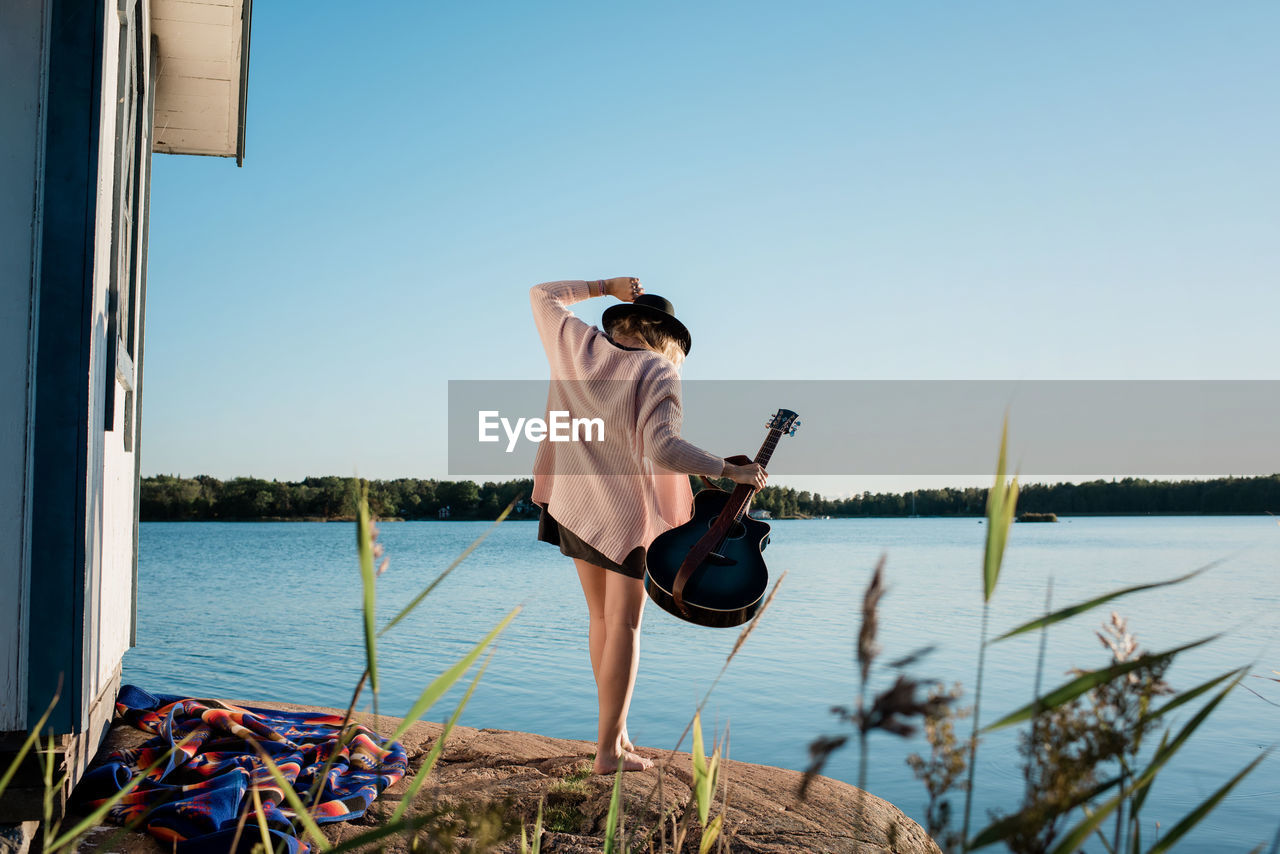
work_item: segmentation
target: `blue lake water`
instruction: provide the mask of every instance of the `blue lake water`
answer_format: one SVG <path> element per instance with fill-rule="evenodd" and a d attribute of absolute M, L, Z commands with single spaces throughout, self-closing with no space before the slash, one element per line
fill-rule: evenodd
<path fill-rule="evenodd" d="M 707 729 L 729 725 L 731 757 L 797 769 L 807 765 L 807 745 L 816 735 L 844 733 L 828 709 L 855 701 L 857 686 L 853 655 L 862 593 L 877 558 L 885 553 L 889 590 L 882 601 L 879 638 L 883 651 L 871 690 L 890 685 L 895 674 L 882 663 L 931 643 L 939 649 L 910 669 L 914 675 L 973 686 L 981 615 L 981 557 L 985 527 L 975 518 L 777 521 L 766 556 L 773 578 L 787 571 L 779 595 L 712 694 L 703 716 Z M 124 679 L 153 691 L 345 707 L 365 662 L 352 523 L 143 523 L 140 546 L 138 646 L 125 656 Z M 1055 608 L 1124 586 L 1170 578 L 1220 558 L 1225 562 L 1185 584 L 1130 596 L 1049 630 L 1045 685 L 1062 682 L 1069 667 L 1105 667 L 1110 657 L 1094 633 L 1113 607 L 1125 616 L 1144 649 L 1163 650 L 1223 631 L 1223 638 L 1179 656 L 1166 679 L 1182 690 L 1243 664 L 1265 677 L 1280 669 L 1280 528 L 1272 517 L 1068 518 L 1057 524 L 1015 524 L 989 617 L 993 636 L 1040 613 L 1051 577 Z M 535 539 L 536 522 L 509 522 L 499 526 L 480 548 L 379 644 L 383 713 L 402 715 L 429 681 L 460 658 L 515 605 L 523 605 L 462 717 L 462 724 L 595 741 L 595 696 L 585 638 L 585 606 L 571 561 Z M 1266 748 L 1280 739 L 1279 684 L 1252 677 L 1246 681 L 1262 698 L 1238 687 L 1159 777 L 1148 801 L 1144 839 L 1152 839 L 1156 820 L 1166 830 Z M 631 737 L 645 747 L 672 748 L 739 634 L 687 625 L 650 605 L 645 614 L 640 672 L 630 717 Z M 384 622 L 419 593 L 488 523 L 382 523 L 391 568 L 378 580 L 378 610 Z M 1198 852 L 1247 851 L 1276 834 L 1280 819 L 1280 751 L 1263 762 L 1178 850 Z M 985 723 L 1031 700 L 1040 637 L 1028 635 L 990 647 L 981 714 Z M 921 735 L 906 741 L 876 732 L 870 739 L 868 788 L 922 821 L 926 794 L 903 760 L 928 748 Z M 986 825 L 988 809 L 1016 807 L 1022 788 L 1014 729 L 989 734 L 979 751 L 975 828 Z M 824 773 L 856 783 L 856 746 L 837 752 Z M 437 721 L 450 715 L 462 692 L 460 685 L 426 716 Z M 1197 704 L 1173 716 L 1175 726 L 1187 721 Z"/>

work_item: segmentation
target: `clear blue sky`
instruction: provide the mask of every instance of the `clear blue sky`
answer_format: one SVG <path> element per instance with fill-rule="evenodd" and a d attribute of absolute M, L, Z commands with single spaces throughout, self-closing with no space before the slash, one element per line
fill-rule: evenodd
<path fill-rule="evenodd" d="M 153 165 L 144 401 L 143 472 L 296 478 L 310 474 L 445 477 L 445 392 L 447 379 L 543 378 L 547 370 L 529 314 L 527 287 L 549 279 L 633 275 L 674 302 L 696 340 L 686 379 L 1278 378 L 1275 324 L 1280 314 L 1280 5 L 1273 2 L 873 3 L 257 3 L 254 10 L 245 168 L 226 160 L 156 155 Z M 810 478 L 797 485 L 832 493 L 941 483 L 944 479 Z M 583 304 L 579 315 L 595 323 L 606 300 Z"/>

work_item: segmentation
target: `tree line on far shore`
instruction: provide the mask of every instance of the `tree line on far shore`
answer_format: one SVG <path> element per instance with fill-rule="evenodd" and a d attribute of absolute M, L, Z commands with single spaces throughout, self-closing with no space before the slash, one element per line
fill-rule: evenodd
<path fill-rule="evenodd" d="M 140 513 L 141 521 L 244 521 L 290 519 L 349 519 L 355 516 L 356 481 L 350 477 L 310 477 L 294 482 L 241 477 L 223 481 L 206 475 L 189 478 L 161 474 L 141 480 Z M 1170 481 L 1129 478 L 1071 483 L 1023 485 L 1018 500 L 1018 512 L 1066 515 L 1189 514 L 1280 514 L 1280 473 L 1269 476 Z M 532 479 L 484 482 L 402 478 L 368 481 L 370 510 L 380 517 L 413 520 L 493 520 L 510 503 L 520 497 L 512 518 L 537 518 L 538 508 L 529 502 Z M 922 516 L 982 516 L 985 510 L 987 489 L 978 487 L 925 489 L 902 493 L 870 493 L 835 499 L 787 487 L 768 486 L 754 499 L 751 507 L 768 511 L 774 518 L 817 517 L 909 516 L 912 512 Z M 701 484 L 690 478 L 695 492 Z"/>

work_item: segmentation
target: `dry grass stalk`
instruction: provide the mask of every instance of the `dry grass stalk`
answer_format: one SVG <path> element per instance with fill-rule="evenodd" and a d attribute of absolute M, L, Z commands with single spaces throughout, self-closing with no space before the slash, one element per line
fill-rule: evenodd
<path fill-rule="evenodd" d="M 861 680 L 864 685 L 868 681 L 871 665 L 880 650 L 875 640 L 878 630 L 878 604 L 884 593 L 883 570 L 887 557 L 882 554 L 877 563 L 873 572 L 871 581 L 866 589 L 862 609 L 862 621 L 858 637 L 857 658 L 860 668 Z"/>

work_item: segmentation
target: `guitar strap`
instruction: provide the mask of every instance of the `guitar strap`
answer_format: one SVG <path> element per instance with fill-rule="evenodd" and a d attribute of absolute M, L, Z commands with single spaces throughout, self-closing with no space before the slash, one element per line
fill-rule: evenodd
<path fill-rule="evenodd" d="M 754 487 L 738 483 L 716 521 L 691 549 L 684 559 L 672 585 L 672 594 L 677 608 L 682 614 L 689 615 L 683 600 L 684 588 L 695 570 L 700 566 L 713 551 L 715 547 L 730 531 L 738 514 L 755 492 Z M 720 489 L 704 476 L 700 476 L 708 487 Z M 729 458 L 736 462 L 739 458 Z"/>

